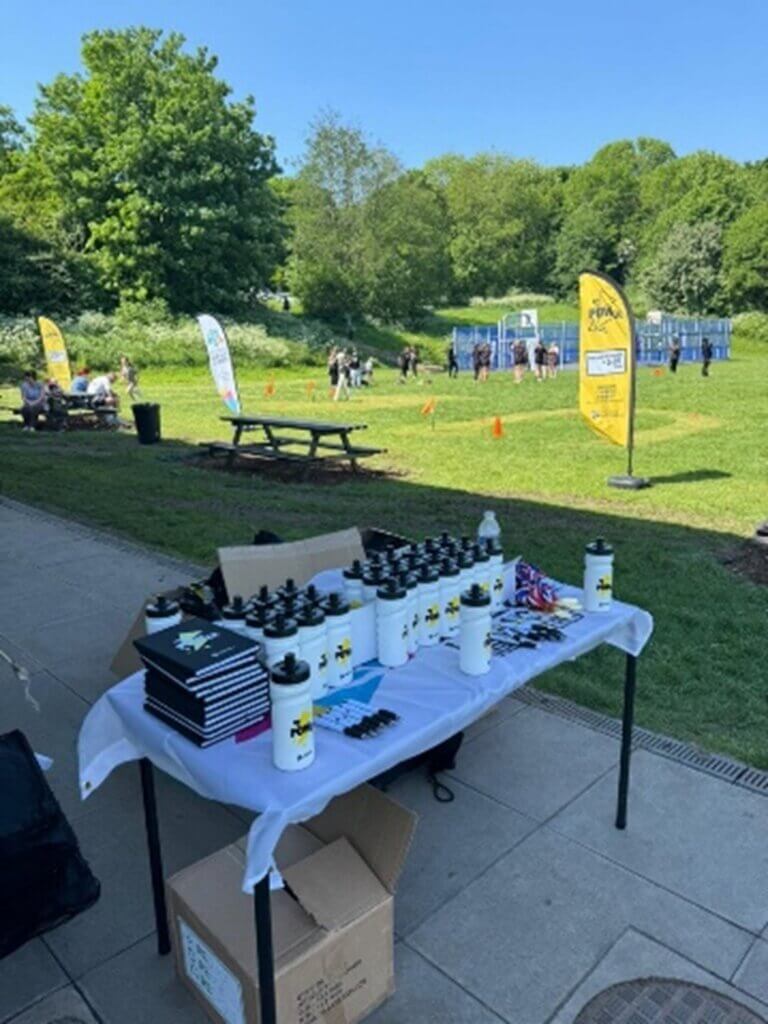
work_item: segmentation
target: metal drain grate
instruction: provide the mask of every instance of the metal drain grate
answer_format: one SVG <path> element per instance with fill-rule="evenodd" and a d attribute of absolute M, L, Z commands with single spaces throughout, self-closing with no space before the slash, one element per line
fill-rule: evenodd
<path fill-rule="evenodd" d="M 711 754 L 690 744 L 636 726 L 633 730 L 633 747 L 655 753 L 743 788 L 768 796 L 768 773 L 721 755 Z M 513 698 L 525 704 L 545 710 L 620 740 L 621 721 L 574 703 L 566 699 L 527 687 L 513 693 Z"/>

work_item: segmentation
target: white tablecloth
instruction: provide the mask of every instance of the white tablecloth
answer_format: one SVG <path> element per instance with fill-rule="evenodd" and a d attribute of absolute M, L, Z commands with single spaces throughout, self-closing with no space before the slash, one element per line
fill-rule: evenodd
<path fill-rule="evenodd" d="M 574 659 L 604 643 L 638 656 L 651 634 L 654 624 L 648 612 L 616 601 L 609 612 L 589 615 L 567 626 L 565 641 L 540 643 L 536 649 L 520 649 L 505 657 L 494 657 L 490 673 L 477 678 L 459 672 L 457 649 L 448 647 L 422 648 L 405 667 L 386 671 L 375 695 L 374 706 L 390 708 L 400 716 L 400 722 L 373 738 L 356 741 L 324 729 L 317 729 L 315 763 L 308 769 L 293 773 L 278 772 L 271 763 L 271 732 L 239 745 L 232 740 L 201 750 L 143 710 L 143 673 L 137 673 L 107 691 L 87 714 L 79 738 L 80 787 L 83 798 L 94 792 L 118 765 L 147 756 L 156 766 L 205 797 L 259 812 L 250 829 L 244 888 L 248 892 L 270 868 L 273 851 L 285 827 L 318 815 L 331 800 L 413 756 L 430 749 L 466 727 L 510 693 L 556 665 Z M 580 592 L 563 586 L 561 593 L 579 596 Z"/>

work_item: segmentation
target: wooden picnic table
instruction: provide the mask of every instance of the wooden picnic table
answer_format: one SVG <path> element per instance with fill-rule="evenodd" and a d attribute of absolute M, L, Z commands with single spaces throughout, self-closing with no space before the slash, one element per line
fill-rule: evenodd
<path fill-rule="evenodd" d="M 353 432 L 367 429 L 367 425 L 358 423 L 330 423 L 270 416 L 253 416 L 232 415 L 220 417 L 223 421 L 230 422 L 234 428 L 232 443 L 211 442 L 206 445 L 211 455 L 225 453 L 230 467 L 238 456 L 250 456 L 297 462 L 307 465 L 317 460 L 347 460 L 355 472 L 358 468 L 357 460 L 382 453 L 384 449 L 353 444 L 350 437 Z M 259 430 L 262 435 L 258 441 L 244 442 L 243 435 Z"/>

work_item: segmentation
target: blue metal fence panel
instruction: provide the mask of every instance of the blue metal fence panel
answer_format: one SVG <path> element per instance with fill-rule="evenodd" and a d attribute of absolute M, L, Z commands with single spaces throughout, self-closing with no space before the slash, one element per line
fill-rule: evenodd
<path fill-rule="evenodd" d="M 660 322 L 636 321 L 637 357 L 639 362 L 646 365 L 661 365 L 667 362 L 673 337 L 677 336 L 681 346 L 681 362 L 701 362 L 701 345 L 703 338 L 708 338 L 713 347 L 713 358 L 718 361 L 730 358 L 732 324 L 729 319 L 699 319 L 664 316 Z M 490 344 L 493 369 L 510 369 L 512 365 L 512 347 L 518 338 L 530 342 L 530 330 L 517 330 L 503 322 L 499 325 L 484 325 L 457 327 L 453 329 L 452 341 L 460 369 L 472 370 L 472 351 L 477 344 Z M 561 366 L 578 365 L 579 353 L 579 324 L 569 322 L 539 324 L 539 335 L 546 346 L 556 343 L 559 347 Z"/>

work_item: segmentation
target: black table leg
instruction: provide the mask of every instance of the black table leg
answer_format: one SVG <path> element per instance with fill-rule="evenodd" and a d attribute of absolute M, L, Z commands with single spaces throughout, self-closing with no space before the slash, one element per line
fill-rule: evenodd
<path fill-rule="evenodd" d="M 622 730 L 616 823 L 616 828 L 622 830 L 626 828 L 628 791 L 629 782 L 635 695 L 637 658 L 632 655 L 628 654 L 626 660 Z"/>
<path fill-rule="evenodd" d="M 260 1024 L 277 1024 L 277 1017 L 275 987 L 273 942 L 271 913 L 269 872 L 254 887 L 254 902 L 257 957 L 260 1000 Z"/>
<path fill-rule="evenodd" d="M 163 955 L 170 953 L 170 940 L 165 896 L 164 879 L 157 813 L 152 761 L 142 757 L 140 764 L 142 790 L 154 905 L 158 947 L 158 954 Z"/>

